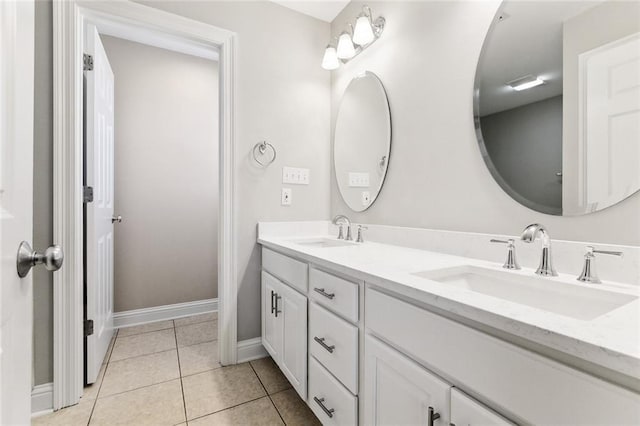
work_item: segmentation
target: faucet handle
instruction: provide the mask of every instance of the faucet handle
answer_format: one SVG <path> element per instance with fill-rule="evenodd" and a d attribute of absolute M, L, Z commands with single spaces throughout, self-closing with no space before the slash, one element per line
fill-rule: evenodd
<path fill-rule="evenodd" d="M 521 268 L 518 263 L 516 258 L 515 245 L 515 241 L 512 239 L 505 240 L 495 239 L 491 239 L 490 242 L 494 243 L 498 243 L 507 244 L 508 248 L 508 252 L 507 259 L 504 264 L 502 268 L 516 270 L 522 269 Z"/>
<path fill-rule="evenodd" d="M 338 225 L 339 231 L 338 229 L 338 234 L 337 239 L 344 239 L 343 225 L 344 224 L 340 223 Z"/>
<path fill-rule="evenodd" d="M 358 224 L 357 237 L 356 242 L 360 243 L 364 242 L 363 237 L 363 230 L 367 230 L 368 228 L 367 226 L 359 225 Z"/>
<path fill-rule="evenodd" d="M 587 246 L 587 251 L 584 256 L 585 262 L 581 273 L 577 280 L 583 282 L 597 284 L 601 283 L 601 281 L 597 275 L 595 268 L 595 254 L 603 254 L 616 256 L 623 257 L 624 253 L 619 251 L 598 250 L 591 246 Z"/>

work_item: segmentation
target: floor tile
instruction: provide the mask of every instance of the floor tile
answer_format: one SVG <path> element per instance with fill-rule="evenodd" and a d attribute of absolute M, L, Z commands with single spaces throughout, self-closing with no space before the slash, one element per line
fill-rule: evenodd
<path fill-rule="evenodd" d="M 253 400 L 266 395 L 257 377 L 248 363 L 225 367 L 182 378 L 188 420 L 209 414 L 249 401 Z"/>
<path fill-rule="evenodd" d="M 263 398 L 253 401 L 203 417 L 189 421 L 189 425 L 205 426 L 222 425 L 284 425 L 278 413 L 267 396 Z"/>
<path fill-rule="evenodd" d="M 165 321 L 161 321 L 128 327 L 120 328 L 118 332 L 118 337 L 124 337 L 139 334 L 161 330 L 170 329 L 174 327 L 172 319 Z"/>
<path fill-rule="evenodd" d="M 217 340 L 218 329 L 217 331 L 218 324 L 217 321 L 209 321 L 178 327 L 176 327 L 176 334 L 178 346 L 187 346 L 201 343 L 209 341 Z"/>
<path fill-rule="evenodd" d="M 279 413 L 284 420 L 287 426 L 300 426 L 321 425 L 321 423 L 313 413 L 306 403 L 301 399 L 297 392 L 293 389 L 290 389 L 271 395 L 271 398 Z"/>
<path fill-rule="evenodd" d="M 291 388 L 291 385 L 271 357 L 267 357 L 249 362 L 255 370 L 260 380 L 269 394 L 272 394 L 287 389 Z"/>
<path fill-rule="evenodd" d="M 130 336 L 117 338 L 111 356 L 111 362 L 137 356 L 169 350 L 176 347 L 175 336 L 173 329 L 159 331 Z"/>
<path fill-rule="evenodd" d="M 180 380 L 175 380 L 103 398 L 97 400 L 91 420 L 90 425 L 175 425 L 185 421 L 183 403 Z"/>
<path fill-rule="evenodd" d="M 31 419 L 31 424 L 34 426 L 87 426 L 93 407 L 93 401 L 87 401 L 58 411 L 53 413 Z"/>
<path fill-rule="evenodd" d="M 212 312 L 210 313 L 201 314 L 188 317 L 180 318 L 174 320 L 176 327 L 184 326 L 202 322 L 210 321 L 214 321 L 218 319 L 218 312 Z"/>
<path fill-rule="evenodd" d="M 192 375 L 198 373 L 222 367 L 218 360 L 218 341 L 213 341 L 184 347 L 179 347 L 179 362 L 182 376 Z"/>
<path fill-rule="evenodd" d="M 82 396 L 81 401 L 95 400 L 97 398 L 100 387 L 104 378 L 105 371 L 107 367 L 106 363 L 102 365 L 97 378 L 95 382 L 92 384 L 84 387 Z"/>
<path fill-rule="evenodd" d="M 111 395 L 179 378 L 179 373 L 177 352 L 175 349 L 168 351 L 110 362 L 99 394 L 100 398 Z"/>

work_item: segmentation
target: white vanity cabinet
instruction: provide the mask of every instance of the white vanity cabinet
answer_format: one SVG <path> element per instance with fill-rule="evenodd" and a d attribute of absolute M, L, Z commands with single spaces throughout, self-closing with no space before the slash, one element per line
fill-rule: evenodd
<path fill-rule="evenodd" d="M 498 426 L 510 426 L 515 425 L 493 411 L 468 396 L 456 388 L 451 388 L 450 419 L 450 424 L 454 426 L 483 426 L 487 425 Z"/>
<path fill-rule="evenodd" d="M 365 339 L 365 354 L 364 425 L 449 425 L 450 385 L 405 356 L 368 334 Z"/>
<path fill-rule="evenodd" d="M 306 297 L 263 270 L 262 275 L 262 341 L 265 348 L 270 354 L 294 388 L 304 400 L 307 396 L 307 301 Z"/>

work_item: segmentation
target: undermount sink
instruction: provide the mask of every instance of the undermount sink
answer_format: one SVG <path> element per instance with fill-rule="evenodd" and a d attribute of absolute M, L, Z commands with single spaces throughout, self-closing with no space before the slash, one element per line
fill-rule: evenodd
<path fill-rule="evenodd" d="M 549 312 L 570 317 L 581 320 L 591 320 L 603 315 L 637 299 L 637 296 L 609 291 L 595 287 L 588 287 L 583 284 L 568 284 L 536 276 L 524 276 L 511 272 L 495 270 L 472 266 L 462 266 L 430 271 L 417 272 L 412 275 L 455 287 L 464 289 Z"/>
<path fill-rule="evenodd" d="M 327 238 L 314 238 L 310 239 L 293 240 L 294 243 L 305 246 L 322 248 L 337 247 L 352 246 L 357 244 L 351 241 L 340 240 Z"/>

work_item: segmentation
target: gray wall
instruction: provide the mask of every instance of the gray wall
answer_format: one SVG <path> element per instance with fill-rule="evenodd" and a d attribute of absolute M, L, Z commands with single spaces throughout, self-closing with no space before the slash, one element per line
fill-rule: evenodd
<path fill-rule="evenodd" d="M 494 166 L 508 185 L 522 197 L 546 208 L 556 210 L 559 215 L 562 211 L 562 180 L 555 174 L 562 171 L 562 95 L 481 117 L 481 129 L 487 151 Z"/>
<path fill-rule="evenodd" d="M 218 62 L 108 36 L 101 36 L 115 79 L 115 214 L 124 216 L 123 222 L 115 225 L 114 246 L 114 312 L 207 299 L 217 297 L 218 189 Z"/>
<path fill-rule="evenodd" d="M 342 201 L 333 176 L 331 187 L 331 214 L 346 213 L 356 220 L 369 223 L 516 235 L 529 223 L 540 222 L 548 225 L 552 238 L 639 245 L 640 241 L 640 194 L 636 194 L 615 206 L 593 214 L 577 217 L 560 217 L 541 214 L 522 206 L 507 195 L 494 180 L 481 157 L 474 131 L 472 97 L 476 66 L 485 35 L 499 5 L 498 1 L 476 2 L 368 2 L 376 14 L 383 14 L 388 21 L 382 37 L 362 54 L 332 73 L 332 114 L 334 118 L 342 94 L 352 77 L 364 70 L 370 70 L 378 75 L 385 86 L 390 101 L 393 135 L 391 157 L 386 182 L 376 203 L 362 215 L 351 212 Z M 332 35 L 338 35 L 347 20 L 352 20 L 361 10 L 362 2 L 351 2 L 332 23 Z"/>
<path fill-rule="evenodd" d="M 148 5 L 237 32 L 236 93 L 236 145 L 238 257 L 238 340 L 260 336 L 260 252 L 256 242 L 257 221 L 294 220 L 324 220 L 329 216 L 330 148 L 328 143 L 330 124 L 330 74 L 319 66 L 329 35 L 329 24 L 295 12 L 271 2 L 212 2 L 193 1 L 157 2 Z M 36 150 L 43 163 L 50 168 L 35 171 L 36 194 L 51 188 L 51 95 L 52 49 L 51 3 L 47 1 L 35 5 L 38 12 L 46 9 L 49 15 L 43 25 L 36 25 L 36 91 L 36 99 L 45 98 L 41 110 L 37 111 L 44 140 L 36 142 Z M 35 336 L 38 342 L 46 342 L 46 349 L 35 354 L 36 384 L 50 382 L 52 378 L 51 293 L 36 300 L 35 311 L 48 312 L 41 318 L 36 318 L 35 330 L 44 328 L 46 332 Z M 284 165 L 310 168 L 310 186 L 293 186 L 293 206 L 280 207 L 281 172 Z M 250 151 L 257 142 L 265 138 L 278 149 L 278 160 L 267 169 L 257 168 L 250 158 Z M 52 215 L 38 215 L 33 230 L 45 236 L 38 247 L 51 243 Z M 36 276 L 34 280 L 34 288 L 51 285 Z M 44 203 L 51 209 L 51 200 Z"/>

